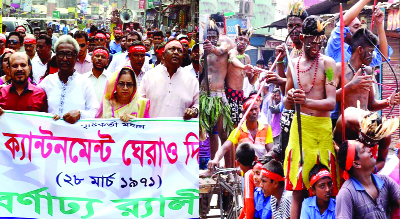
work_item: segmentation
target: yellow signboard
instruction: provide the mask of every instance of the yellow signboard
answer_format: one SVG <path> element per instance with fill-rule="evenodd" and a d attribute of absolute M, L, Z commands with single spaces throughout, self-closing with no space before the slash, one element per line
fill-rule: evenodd
<path fill-rule="evenodd" d="M 75 7 L 68 7 L 68 13 L 75 13 Z"/>

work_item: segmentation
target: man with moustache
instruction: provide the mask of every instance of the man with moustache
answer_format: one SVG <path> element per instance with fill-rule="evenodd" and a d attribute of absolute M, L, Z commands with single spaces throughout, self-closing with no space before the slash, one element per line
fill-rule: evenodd
<path fill-rule="evenodd" d="M 36 50 L 37 56 L 32 59 L 32 63 L 33 81 L 34 83 L 38 84 L 40 80 L 45 73 L 47 69 L 47 65 L 50 60 L 51 60 L 52 56 L 53 55 L 51 50 L 52 46 L 52 41 L 50 37 L 46 35 L 41 35 L 37 38 L 36 43 L 37 41 Z"/>
<path fill-rule="evenodd" d="M 88 40 L 88 36 L 86 32 L 84 31 L 76 31 L 74 35 L 74 39 L 78 42 L 80 49 L 77 57 L 77 61 L 75 65 L 75 70 L 79 73 L 83 74 L 90 71 L 93 67 L 92 59 L 90 55 L 88 53 L 88 44 L 89 46 Z"/>
<path fill-rule="evenodd" d="M 190 53 L 192 63 L 190 65 L 183 68 L 184 71 L 188 71 L 199 80 L 199 66 L 200 68 L 199 61 L 200 57 L 199 50 L 199 44 L 195 44 L 191 49 L 191 55 Z"/>
<path fill-rule="evenodd" d="M 34 36 L 35 35 L 29 34 L 24 38 L 24 46 L 26 54 L 28 55 L 31 60 L 36 56 L 36 40 Z"/>
<path fill-rule="evenodd" d="M 183 49 L 181 43 L 177 39 L 169 42 L 165 45 L 165 49 L 162 54 L 164 58 L 164 64 L 147 72 L 142 79 L 139 91 L 142 97 L 149 99 L 151 104 L 149 115 L 151 118 L 158 117 L 180 117 L 186 120 L 197 117 L 199 113 L 198 102 L 199 104 L 199 87 L 196 78 L 183 71 L 180 66 L 183 58 Z"/>
<path fill-rule="evenodd" d="M 74 69 L 77 55 L 79 51 L 79 46 L 76 40 L 69 35 L 62 35 L 57 41 L 55 45 L 56 53 L 56 61 L 59 69 L 58 73 L 47 75 L 39 85 L 46 93 L 48 97 L 48 102 L 49 108 L 48 112 L 54 114 L 53 120 L 58 120 L 62 116 L 65 122 L 72 124 L 76 123 L 80 119 L 94 118 L 99 106 L 93 87 L 89 79 L 84 75 L 77 73 Z"/>
<path fill-rule="evenodd" d="M 101 104 L 106 83 L 110 74 L 111 73 L 104 69 L 108 65 L 109 51 L 104 47 L 96 47 L 93 52 L 93 54 L 91 58 L 92 60 L 93 66 L 92 70 L 84 74 L 91 82 L 93 86 L 96 96 L 97 101 Z"/>
<path fill-rule="evenodd" d="M 5 86 L 0 89 L 0 115 L 4 114 L 4 110 L 27 111 L 32 111 L 47 112 L 48 108 L 47 102 L 47 98 L 46 94 L 44 90 L 30 83 L 28 79 L 31 71 L 32 67 L 29 57 L 24 52 L 18 52 L 11 55 L 9 61 L 12 84 Z"/>
<path fill-rule="evenodd" d="M 121 39 L 123 38 L 123 34 L 121 29 L 119 28 L 115 28 L 113 32 L 114 38 L 110 43 L 109 45 L 110 51 L 111 54 L 115 54 L 121 51 L 122 50 L 121 45 Z"/>

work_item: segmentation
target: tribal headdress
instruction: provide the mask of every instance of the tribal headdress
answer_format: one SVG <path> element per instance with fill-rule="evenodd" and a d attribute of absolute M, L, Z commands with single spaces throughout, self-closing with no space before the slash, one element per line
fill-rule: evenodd
<path fill-rule="evenodd" d="M 360 122 L 360 141 L 367 144 L 372 145 L 376 143 L 373 143 L 380 140 L 383 138 L 387 137 L 393 133 L 399 126 L 399 120 L 397 117 L 389 119 L 385 117 L 381 117 L 377 112 L 371 112 L 371 113 L 363 117 L 361 121 Z"/>
<path fill-rule="evenodd" d="M 235 25 L 236 34 L 237 38 L 239 36 L 246 36 L 250 39 L 253 33 L 253 31 L 254 31 L 252 26 L 250 25 L 252 24 L 248 24 L 249 26 L 250 27 L 246 30 L 247 29 L 242 30 L 240 26 L 238 25 L 239 24 Z"/>
<path fill-rule="evenodd" d="M 209 25 L 207 27 L 207 31 L 216 31 L 219 36 L 219 31 L 217 26 L 214 20 L 212 18 L 209 22 Z"/>
<path fill-rule="evenodd" d="M 314 15 L 311 15 L 304 20 L 302 30 L 302 34 L 305 36 L 316 36 L 316 41 L 318 42 L 322 40 L 326 39 L 325 32 L 325 27 L 329 24 L 331 20 L 330 19 L 324 22 L 321 21 L 323 20 L 319 17 Z"/>
<path fill-rule="evenodd" d="M 287 17 L 286 20 L 287 21 L 289 17 L 298 17 L 304 21 L 308 16 L 308 14 L 306 10 L 305 9 L 304 2 L 301 0 L 297 1 L 292 3 L 290 0 L 289 5 L 289 12 Z"/>

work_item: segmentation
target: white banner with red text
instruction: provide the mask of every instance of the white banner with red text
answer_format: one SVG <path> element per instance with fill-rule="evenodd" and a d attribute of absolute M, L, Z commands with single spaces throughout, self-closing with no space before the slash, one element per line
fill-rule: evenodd
<path fill-rule="evenodd" d="M 198 218 L 199 214 L 198 166 L 199 146 L 198 134 L 199 126 L 198 120 L 183 121 L 179 118 L 143 119 L 133 120 L 125 123 L 118 119 L 104 119 L 82 120 L 73 125 L 61 120 L 55 122 L 49 114 L 25 112 L 6 111 L 0 118 L 0 213 L 1 217 L 26 218 L 89 218 L 93 219 L 108 218 Z"/>

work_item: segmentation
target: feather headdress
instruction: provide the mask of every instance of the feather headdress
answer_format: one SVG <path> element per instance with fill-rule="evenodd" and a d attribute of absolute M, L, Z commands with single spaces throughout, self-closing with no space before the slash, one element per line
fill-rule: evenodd
<path fill-rule="evenodd" d="M 303 21 L 307 16 L 308 18 L 308 14 L 305 8 L 303 0 L 295 0 L 294 2 L 290 1 L 289 4 L 289 10 L 288 14 L 287 19 L 290 17 L 294 17 L 293 16 L 301 18 Z"/>
<path fill-rule="evenodd" d="M 251 38 L 252 35 L 254 31 L 253 26 L 252 28 L 251 24 L 249 24 L 249 28 L 246 30 L 242 30 L 240 26 L 241 25 L 236 24 L 235 26 L 236 34 L 237 38 L 239 36 L 248 36 L 246 37 Z"/>
<path fill-rule="evenodd" d="M 377 112 L 373 112 L 363 117 L 361 121 L 360 122 L 360 130 L 362 134 L 373 140 L 377 141 L 389 136 L 390 135 L 399 127 L 399 118 L 395 117 L 395 118 L 388 119 L 385 117 L 381 117 Z"/>

